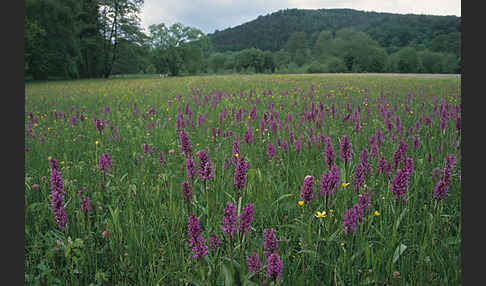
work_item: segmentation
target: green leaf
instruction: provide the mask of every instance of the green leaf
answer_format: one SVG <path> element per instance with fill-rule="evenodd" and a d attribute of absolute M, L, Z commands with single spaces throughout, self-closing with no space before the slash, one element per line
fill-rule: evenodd
<path fill-rule="evenodd" d="M 42 203 L 38 202 L 36 202 L 31 204 L 27 207 L 27 208 L 25 212 L 26 214 L 30 211 L 35 211 L 37 207 L 38 208 L 40 206 L 42 206 Z"/>
<path fill-rule="evenodd" d="M 394 254 L 392 264 L 394 264 L 398 259 L 402 253 L 406 250 L 407 246 L 403 244 L 400 244 L 396 249 Z"/>
<path fill-rule="evenodd" d="M 333 233 L 330 237 L 329 240 L 330 242 L 335 241 L 337 236 L 341 233 L 341 229 L 339 229 Z"/>
<path fill-rule="evenodd" d="M 120 183 L 123 182 L 123 181 L 128 174 L 129 173 L 125 173 L 120 179 Z"/>
<path fill-rule="evenodd" d="M 397 231 L 400 224 L 407 211 L 407 208 L 404 208 L 399 217 L 395 226 L 395 231 Z"/>
<path fill-rule="evenodd" d="M 222 272 L 224 276 L 225 285 L 231 286 L 229 285 L 234 285 L 234 278 L 233 274 L 231 270 L 231 267 L 228 267 L 226 263 L 223 263 L 222 266 Z"/>
<path fill-rule="evenodd" d="M 203 285 L 202 281 L 199 280 L 194 278 L 192 275 L 187 274 L 185 277 L 180 279 L 180 280 L 185 282 L 189 282 L 193 284 L 198 286 Z"/>
<path fill-rule="evenodd" d="M 273 202 L 271 206 L 272 206 L 281 200 L 285 199 L 286 198 L 295 195 L 290 193 L 289 194 L 285 194 L 281 196 L 276 200 Z"/>
<path fill-rule="evenodd" d="M 317 256 L 317 252 L 313 250 L 309 250 L 305 249 L 300 251 L 299 250 L 298 254 L 306 253 L 312 255 Z"/>
<path fill-rule="evenodd" d="M 445 245 L 453 245 L 461 243 L 461 238 L 459 237 L 450 237 L 446 239 L 445 239 L 443 243 Z"/>

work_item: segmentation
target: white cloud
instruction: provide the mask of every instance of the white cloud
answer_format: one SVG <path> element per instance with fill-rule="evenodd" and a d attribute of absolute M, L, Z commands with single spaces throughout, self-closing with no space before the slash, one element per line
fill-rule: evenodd
<path fill-rule="evenodd" d="M 265 15 L 285 8 L 317 9 L 348 8 L 365 11 L 387 12 L 391 13 L 408 14 L 451 15 L 461 16 L 461 0 L 431 0 L 427 1 L 407 0 L 346 0 L 342 1 L 336 0 L 265 0 L 184 0 L 166 1 L 146 0 L 141 14 L 142 26 L 146 28 L 151 24 L 164 23 L 170 25 L 179 22 L 185 25 L 201 29 L 204 33 L 212 33 L 216 29 L 222 30 L 226 28 L 233 27 L 255 19 L 260 15 Z"/>

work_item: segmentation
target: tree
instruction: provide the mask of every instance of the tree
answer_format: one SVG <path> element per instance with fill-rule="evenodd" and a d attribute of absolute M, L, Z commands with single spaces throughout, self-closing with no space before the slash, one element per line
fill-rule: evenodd
<path fill-rule="evenodd" d="M 23 65 L 27 68 L 27 73 L 32 75 L 34 79 L 47 79 L 51 77 L 77 78 L 79 75 L 76 63 L 79 54 L 77 37 L 78 31 L 77 19 L 80 10 L 80 6 L 78 2 L 73 0 L 64 0 L 66 1 L 52 0 L 39 1 L 37 0 L 27 0 L 25 3 L 25 30 L 24 43 L 26 58 L 27 62 Z"/>
<path fill-rule="evenodd" d="M 290 54 L 286 51 L 282 49 L 274 53 L 274 58 L 275 64 L 278 69 L 286 68 L 290 63 L 291 62 L 290 58 Z"/>
<path fill-rule="evenodd" d="M 269 71 L 272 73 L 276 72 L 275 71 L 275 62 L 273 53 L 270 51 L 264 51 L 263 54 L 264 62 L 263 67 L 265 71 Z"/>
<path fill-rule="evenodd" d="M 255 48 L 245 49 L 235 54 L 235 67 L 238 72 L 242 71 L 246 71 L 250 68 L 254 68 L 255 72 L 260 73 L 264 72 L 264 63 L 265 61 L 263 52 L 261 50 Z"/>
<path fill-rule="evenodd" d="M 428 50 L 426 50 L 419 53 L 419 57 L 422 64 L 422 66 L 423 72 L 428 73 L 441 73 L 442 71 L 442 59 L 443 55 L 440 53 L 433 52 Z"/>
<path fill-rule="evenodd" d="M 181 23 L 176 23 L 167 28 L 164 23 L 156 25 L 154 24 L 149 26 L 150 40 L 153 57 L 156 61 L 155 66 L 160 68 L 161 65 L 166 67 L 172 75 L 176 76 L 180 74 L 182 68 L 185 60 L 188 60 L 192 57 L 200 57 L 200 53 L 194 50 L 198 48 L 198 46 L 188 44 L 195 41 L 197 41 L 205 35 L 198 29 L 182 25 Z M 192 55 L 188 55 L 188 53 L 193 53 Z"/>
<path fill-rule="evenodd" d="M 458 58 L 461 54 L 461 33 L 459 32 L 454 32 L 452 33 L 439 35 L 432 40 L 430 45 L 430 49 L 435 52 L 452 53 L 456 55 Z"/>
<path fill-rule="evenodd" d="M 397 68 L 398 72 L 403 73 L 415 73 L 419 72 L 421 68 L 419 58 L 417 52 L 414 48 L 410 47 L 406 47 L 401 49 L 397 52 Z"/>
<path fill-rule="evenodd" d="M 445 53 L 444 55 L 443 53 L 442 64 L 443 69 L 442 71 L 443 73 L 447 73 L 454 74 L 461 73 L 460 58 L 456 57 L 455 54 L 451 53 Z"/>
<path fill-rule="evenodd" d="M 128 38 L 138 31 L 140 30 L 139 25 L 140 20 L 138 15 L 144 2 L 143 0 L 99 0 L 101 33 L 103 38 L 102 52 L 103 70 L 103 77 L 107 78 L 111 75 L 114 62 L 118 59 L 118 47 L 121 38 Z"/>
<path fill-rule="evenodd" d="M 27 75 L 32 69 L 32 63 L 33 59 L 38 51 L 42 48 L 42 40 L 44 36 L 45 38 L 46 33 L 45 29 L 42 28 L 37 21 L 30 19 L 26 16 L 24 19 L 24 23 L 25 27 L 24 28 L 24 52 L 25 50 L 24 57 L 24 71 Z"/>
<path fill-rule="evenodd" d="M 347 71 L 360 72 L 382 72 L 385 65 L 386 59 L 386 53 L 384 49 L 380 47 L 378 43 L 365 33 L 351 28 L 346 28 L 336 32 L 336 36 L 331 43 L 331 47 L 330 54 L 341 59 L 342 59 Z"/>
<path fill-rule="evenodd" d="M 346 67 L 342 59 L 341 59 L 337 57 L 331 57 L 327 59 L 325 63 L 327 67 L 328 72 L 335 73 L 342 73 L 347 71 Z"/>
<path fill-rule="evenodd" d="M 81 10 L 79 16 L 79 54 L 78 65 L 81 78 L 92 78 L 101 77 L 103 73 L 103 62 L 101 61 L 103 54 L 102 48 L 104 39 L 103 38 L 100 30 L 101 24 L 100 19 L 100 5 L 99 0 L 85 0 L 81 2 Z"/>
<path fill-rule="evenodd" d="M 219 53 L 218 52 L 211 54 L 211 55 L 209 59 L 209 66 L 211 70 L 215 73 L 217 73 L 225 67 L 226 56 L 222 53 Z"/>
<path fill-rule="evenodd" d="M 313 47 L 312 52 L 313 56 L 317 59 L 321 59 L 321 60 L 328 56 L 329 56 L 331 48 L 332 42 L 333 37 L 331 32 L 326 30 L 322 30 L 318 35 L 318 37 Z"/>
<path fill-rule="evenodd" d="M 293 32 L 286 43 L 284 49 L 289 53 L 291 60 L 295 62 L 300 66 L 306 61 L 308 53 L 307 37 L 305 32 Z"/>

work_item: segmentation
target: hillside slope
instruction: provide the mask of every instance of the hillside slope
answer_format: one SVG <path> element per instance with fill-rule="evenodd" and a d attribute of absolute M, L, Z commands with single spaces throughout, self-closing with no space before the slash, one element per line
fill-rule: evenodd
<path fill-rule="evenodd" d="M 459 56 L 460 44 L 461 18 L 454 16 L 443 16 L 383 13 L 359 11 L 351 9 L 320 9 L 316 10 L 298 9 L 285 9 L 264 16 L 260 16 L 256 19 L 238 26 L 219 31 L 208 35 L 212 41 L 215 51 L 235 51 L 253 47 L 263 50 L 277 51 L 283 47 L 293 32 L 302 31 L 306 33 L 309 47 L 312 47 L 318 33 L 322 30 L 328 30 L 334 33 L 339 29 L 351 27 L 367 33 L 383 47 L 388 49 L 392 47 L 403 47 L 412 44 L 420 48 L 431 48 L 436 37 L 441 36 L 453 39 L 450 50 Z"/>

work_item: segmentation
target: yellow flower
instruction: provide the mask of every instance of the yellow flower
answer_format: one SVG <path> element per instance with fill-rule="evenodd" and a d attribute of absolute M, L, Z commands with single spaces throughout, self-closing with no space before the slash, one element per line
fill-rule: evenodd
<path fill-rule="evenodd" d="M 61 161 L 60 164 L 62 165 L 66 162 L 63 161 Z"/>
<path fill-rule="evenodd" d="M 350 183 L 343 182 L 342 185 L 344 188 L 348 186 Z"/>
<path fill-rule="evenodd" d="M 303 206 L 304 205 L 304 201 L 299 201 L 298 204 L 299 206 Z"/>
<path fill-rule="evenodd" d="M 238 157 L 240 155 L 237 153 L 235 153 L 235 157 Z"/>
<path fill-rule="evenodd" d="M 316 216 L 315 214 L 316 218 L 326 218 L 327 216 L 326 211 L 320 212 L 321 211 L 317 211 Z"/>
<path fill-rule="evenodd" d="M 100 143 L 97 141 L 95 141 L 95 144 L 98 145 Z"/>
<path fill-rule="evenodd" d="M 377 209 L 374 213 L 375 216 L 380 216 L 380 214 L 378 210 Z"/>
<path fill-rule="evenodd" d="M 256 132 L 260 131 L 258 130 L 260 129 L 256 128 Z"/>

